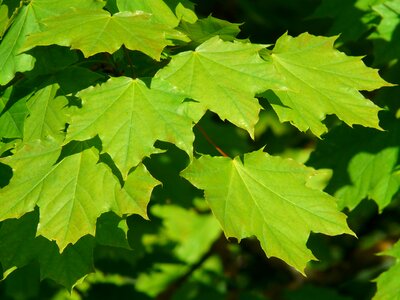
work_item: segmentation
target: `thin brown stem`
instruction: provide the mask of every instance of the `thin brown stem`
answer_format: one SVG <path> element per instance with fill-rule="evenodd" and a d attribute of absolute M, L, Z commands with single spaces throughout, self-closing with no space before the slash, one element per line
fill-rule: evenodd
<path fill-rule="evenodd" d="M 198 124 L 195 125 L 200 132 L 205 138 L 220 154 L 225 157 L 229 157 L 229 155 L 224 152 L 208 135 L 202 127 Z"/>

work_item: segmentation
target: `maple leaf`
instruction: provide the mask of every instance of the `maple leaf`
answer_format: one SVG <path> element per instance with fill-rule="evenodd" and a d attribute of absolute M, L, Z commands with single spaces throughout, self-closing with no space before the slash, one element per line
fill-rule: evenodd
<path fill-rule="evenodd" d="M 226 119 L 245 130 L 253 137 L 254 127 L 258 120 L 258 115 L 261 107 L 254 95 L 262 92 L 274 81 L 266 67 L 265 61 L 261 59 L 258 53 L 265 46 L 238 42 L 226 42 L 217 37 L 213 37 L 199 46 L 193 51 L 186 51 L 174 56 L 168 65 L 157 73 L 154 77 L 164 79 L 185 93 L 189 97 L 200 102 L 208 109 L 218 114 L 222 120 Z"/>
<path fill-rule="evenodd" d="M 264 56 L 268 64 L 268 68 L 279 83 L 278 89 L 275 82 L 270 88 L 274 93 L 269 92 L 264 94 L 278 115 L 281 121 L 289 121 L 303 132 L 309 129 L 318 136 L 327 131 L 326 126 L 321 122 L 327 114 L 336 114 L 338 118 L 349 125 L 356 124 L 374 128 L 380 128 L 377 112 L 381 109 L 365 98 L 358 90 L 365 90 L 370 91 L 381 87 L 390 85 L 379 77 L 377 70 L 366 67 L 359 57 L 350 57 L 332 48 L 337 37 L 319 37 L 304 33 L 295 38 L 285 34 L 278 39 L 269 57 Z"/>
<path fill-rule="evenodd" d="M 44 19 L 53 16 L 57 16 L 74 8 L 89 9 L 101 8 L 105 5 L 101 1 L 91 0 L 73 0 L 65 1 L 43 0 L 30 0 L 26 6 L 22 6 L 9 30 L 6 33 L 0 45 L 0 86 L 8 83 L 14 76 L 16 72 L 24 72 L 32 69 L 34 65 L 34 58 L 30 55 L 24 53 L 20 54 L 23 45 L 26 39 L 26 35 L 35 32 L 40 31 L 40 27 L 39 23 Z"/>
<path fill-rule="evenodd" d="M 346 216 L 338 210 L 334 198 L 320 191 L 307 186 L 307 181 L 317 173 L 314 169 L 308 168 L 292 160 L 271 156 L 261 151 L 244 154 L 243 163 L 238 156 L 233 160 L 229 158 L 204 156 L 194 162 L 183 172 L 183 176 L 198 188 L 205 190 L 205 197 L 214 214 L 221 224 L 227 237 L 234 237 L 240 239 L 254 235 L 260 240 L 261 245 L 267 256 L 276 256 L 303 273 L 307 262 L 315 258 L 306 245 L 307 240 L 311 231 L 334 235 L 345 233 L 353 234 L 346 224 Z"/>
<path fill-rule="evenodd" d="M 39 140 L 26 144 L 12 156 L 2 159 L 1 162 L 12 167 L 14 174 L 9 185 L 0 190 L 0 219 L 17 218 L 34 209 L 36 204 L 40 210 L 40 219 L 37 234 L 56 241 L 61 251 L 70 243 L 74 243 L 86 234 L 95 235 L 96 220 L 102 213 L 112 210 L 120 215 L 127 214 L 139 214 L 146 218 L 146 207 L 149 200 L 151 191 L 158 182 L 150 176 L 143 166 L 139 166 L 129 175 L 124 188 L 121 187 L 118 181 L 106 165 L 98 162 L 99 158 L 96 149 L 90 148 L 66 157 L 56 164 L 62 150 L 55 140 L 50 139 L 46 141 Z"/>
<path fill-rule="evenodd" d="M 192 130 L 192 120 L 180 111 L 180 106 L 185 97 L 160 90 L 149 88 L 140 80 L 123 77 L 109 79 L 106 83 L 95 87 L 91 87 L 78 93 L 78 97 L 82 98 L 82 109 L 77 110 L 71 118 L 67 134 L 67 141 L 74 140 L 85 140 L 98 135 L 102 141 L 103 151 L 109 153 L 125 178 L 130 168 L 136 166 L 144 157 L 158 151 L 153 147 L 157 139 L 173 143 L 191 156 L 194 137 Z"/>
<path fill-rule="evenodd" d="M 30 35 L 27 39 L 21 51 L 26 51 L 36 46 L 42 46 L 56 44 L 62 46 L 69 46 L 73 49 L 80 49 L 86 58 L 97 53 L 104 52 L 113 53 L 123 45 L 130 50 L 137 50 L 142 52 L 159 61 L 161 53 L 165 46 L 169 44 L 165 37 L 166 32 L 174 32 L 171 28 L 153 21 L 151 15 L 139 11 L 135 13 L 129 12 L 122 12 L 112 15 L 108 12 L 104 10 L 80 10 L 63 14 L 62 18 L 49 18 L 44 21 L 45 28 L 40 32 Z"/>

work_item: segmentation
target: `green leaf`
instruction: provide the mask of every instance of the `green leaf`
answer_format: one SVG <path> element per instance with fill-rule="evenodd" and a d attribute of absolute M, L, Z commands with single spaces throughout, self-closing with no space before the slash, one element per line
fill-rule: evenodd
<path fill-rule="evenodd" d="M 239 26 L 240 24 L 233 23 L 223 20 L 209 16 L 206 18 L 197 20 L 197 22 L 193 24 L 183 21 L 180 25 L 178 29 L 187 35 L 191 40 L 197 44 L 200 44 L 213 37 L 218 35 L 222 40 L 229 41 L 233 41 L 240 31 Z"/>
<path fill-rule="evenodd" d="M 279 38 L 267 61 L 269 70 L 280 83 L 279 89 L 271 85 L 273 93 L 269 92 L 264 95 L 270 102 L 282 122 L 289 121 L 303 132 L 309 129 L 318 136 L 327 131 L 326 126 L 321 122 L 327 114 L 335 114 L 343 121 L 349 125 L 358 124 L 374 128 L 380 128 L 377 112 L 381 109 L 364 97 L 358 90 L 365 90 L 370 91 L 381 87 L 390 85 L 379 77 L 377 70 L 366 67 L 359 57 L 350 57 L 332 48 L 337 37 L 319 37 L 304 33 L 295 38 L 285 34 Z"/>
<path fill-rule="evenodd" d="M 27 40 L 22 51 L 28 50 L 36 46 L 43 46 L 55 44 L 81 50 L 86 58 L 101 52 L 115 53 L 122 45 L 131 50 L 137 50 L 142 52 L 159 61 L 162 50 L 170 43 L 165 38 L 166 32 L 171 32 L 171 28 L 153 21 L 151 15 L 141 12 L 123 12 L 112 15 L 106 11 L 102 10 L 78 10 L 70 13 L 63 14 L 62 18 L 57 17 L 47 19 L 44 23 L 44 28 L 42 32 L 30 35 Z M 84 24 L 81 20 L 85 20 Z"/>
<path fill-rule="evenodd" d="M 373 298 L 375 300 L 399 300 L 400 298 L 399 289 L 400 291 L 400 282 L 398 279 L 400 275 L 400 242 L 398 241 L 389 251 L 385 251 L 382 255 L 389 255 L 395 258 L 395 263 L 388 270 L 384 272 L 375 280 L 377 283 L 377 291 Z"/>
<path fill-rule="evenodd" d="M 153 147 L 157 139 L 173 143 L 191 156 L 194 137 L 191 130 L 192 126 L 192 120 L 180 112 L 180 106 L 184 98 L 170 93 L 148 88 L 141 80 L 122 77 L 109 79 L 106 83 L 95 87 L 91 87 L 77 94 L 82 100 L 82 109 L 76 111 L 72 116 L 67 135 L 67 140 L 85 140 L 98 135 L 102 141 L 103 151 L 109 153 L 125 178 L 130 169 L 135 166 L 145 157 L 158 151 Z"/>
<path fill-rule="evenodd" d="M 340 34 L 340 41 L 344 42 L 357 41 L 372 28 L 374 27 L 377 17 L 376 13 L 372 10 L 372 6 L 384 0 L 355 0 L 351 1 L 345 0 L 323 0 L 311 17 L 314 18 L 328 18 L 332 19 L 332 24 L 326 34 L 329 36 Z"/>
<path fill-rule="evenodd" d="M 120 11 L 130 11 L 132 12 L 141 11 L 152 14 L 154 20 L 160 23 L 172 28 L 177 26 L 179 22 L 178 18 L 175 15 L 168 5 L 162 0 L 138 0 L 134 1 L 128 0 L 117 0 L 117 5 Z"/>
<path fill-rule="evenodd" d="M 254 95 L 264 91 L 273 79 L 269 75 L 265 62 L 261 59 L 258 53 L 264 46 L 238 42 L 224 42 L 219 37 L 214 37 L 197 47 L 195 51 L 182 52 L 172 58 L 171 62 L 154 76 L 165 80 L 184 92 L 189 97 L 201 103 L 208 109 L 218 114 L 222 120 L 226 119 L 237 126 L 247 130 L 253 137 L 254 127 L 258 120 L 258 115 L 261 107 Z"/>
<path fill-rule="evenodd" d="M 59 87 L 56 83 L 39 90 L 29 99 L 27 104 L 29 112 L 29 116 L 25 122 L 24 133 L 24 141 L 27 142 L 37 139 L 46 139 L 49 135 L 61 142 L 65 136 L 64 130 L 67 122 L 67 117 L 65 107 L 68 103 L 66 96 L 56 96 L 59 89 Z"/>
<path fill-rule="evenodd" d="M 0 97 L 0 138 L 22 138 L 25 119 L 28 113 L 28 110 L 26 104 L 27 97 L 24 97 L 14 102 L 12 96 L 14 88 L 9 86 L 3 93 Z M 15 103 L 10 104 L 11 102 Z"/>
<path fill-rule="evenodd" d="M 347 207 L 352 210 L 365 198 L 373 199 L 377 204 L 380 210 L 386 207 L 391 201 L 394 195 L 399 191 L 400 185 L 400 174 L 398 170 L 400 163 L 399 159 L 400 155 L 400 121 L 392 117 L 382 117 L 384 132 L 370 129 L 357 127 L 352 129 L 345 126 L 341 126 L 333 130 L 326 135 L 323 140 L 318 143 L 315 152 L 313 152 L 308 164 L 317 168 L 328 168 L 333 170 L 333 176 L 326 190 L 334 195 L 339 199 L 338 204 L 340 209 Z"/>
<path fill-rule="evenodd" d="M 23 45 L 26 39 L 26 35 L 39 31 L 40 27 L 39 23 L 44 19 L 53 16 L 57 16 L 76 7 L 83 9 L 101 8 L 104 4 L 100 1 L 92 0 L 74 0 L 64 1 L 42 0 L 31 0 L 27 5 L 22 7 L 18 13 L 11 27 L 5 35 L 0 45 L 0 73 L 0 85 L 4 85 L 14 78 L 15 72 L 24 72 L 32 69 L 34 65 L 34 58 L 30 55 L 24 53 L 20 54 Z"/>
<path fill-rule="evenodd" d="M 74 243 L 87 234 L 95 235 L 96 220 L 102 213 L 112 210 L 119 214 L 139 214 L 146 218 L 146 207 L 150 197 L 151 191 L 157 183 L 141 165 L 127 177 L 126 188 L 121 188 L 118 181 L 106 165 L 98 162 L 98 152 L 92 148 L 83 151 L 66 157 L 58 163 L 55 163 L 60 155 L 61 149 L 55 141 L 36 141 L 25 145 L 11 157 L 4 158 L 0 161 L 13 167 L 14 174 L 9 185 L 0 190 L 0 198 L 9 200 L 0 203 L 1 212 L 0 219 L 17 218 L 30 211 L 37 205 L 40 210 L 40 219 L 37 234 L 56 241 L 61 251 L 70 243 Z"/>
<path fill-rule="evenodd" d="M 307 240 L 311 231 L 334 235 L 345 233 L 353 234 L 346 224 L 346 216 L 338 211 L 334 198 L 320 191 L 307 187 L 307 181 L 317 172 L 313 169 L 308 168 L 291 160 L 271 156 L 261 151 L 244 154 L 243 163 L 238 156 L 234 160 L 224 157 L 214 157 L 204 156 L 194 162 L 183 172 L 183 176 L 198 188 L 205 190 L 205 197 L 214 214 L 221 224 L 227 237 L 234 237 L 240 239 L 254 235 L 260 240 L 261 246 L 268 256 L 276 256 L 303 273 L 307 262 L 315 258 L 306 245 Z"/>

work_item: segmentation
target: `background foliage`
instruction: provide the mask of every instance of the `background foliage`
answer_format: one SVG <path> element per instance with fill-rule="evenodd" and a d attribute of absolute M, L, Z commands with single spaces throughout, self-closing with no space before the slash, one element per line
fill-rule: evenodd
<path fill-rule="evenodd" d="M 400 235 L 400 175 L 399 88 L 388 83 L 400 84 L 400 0 L 210 1 L 161 1 L 67 1 L 78 12 L 48 0 L 17 1 L 3 0 L 0 4 L 0 154 L 0 219 L 0 260 L 4 279 L 0 285 L 1 299 L 381 299 L 398 299 L 400 295 L 400 244 L 396 243 Z M 279 203 L 280 197 L 292 200 L 293 190 L 303 195 L 301 206 L 318 210 L 318 218 Z M 262 188 L 259 196 L 244 187 L 253 183 L 253 174 Z M 153 13 L 153 17 L 117 12 L 137 10 Z M 251 203 L 242 199 L 252 199 L 255 206 L 266 205 L 255 212 Z M 230 195 L 228 203 L 222 211 L 224 193 Z M 320 199 L 325 205 L 318 205 L 306 199 Z M 320 70 L 327 61 L 331 62 L 331 68 Z M 263 110 L 253 100 L 256 93 Z M 334 200 L 348 218 L 338 212 Z M 88 194 L 96 201 L 90 204 L 87 200 Z M 230 176 L 233 190 L 225 180 Z M 256 225 L 276 218 L 262 227 Z M 253 44 L 237 41 L 248 38 Z M 78 205 L 71 205 L 70 194 Z M 310 99 L 319 105 L 308 106 Z M 261 237 L 269 231 L 268 240 Z M 243 55 L 235 60 L 237 51 Z M 190 63 L 194 69 L 183 68 Z"/>

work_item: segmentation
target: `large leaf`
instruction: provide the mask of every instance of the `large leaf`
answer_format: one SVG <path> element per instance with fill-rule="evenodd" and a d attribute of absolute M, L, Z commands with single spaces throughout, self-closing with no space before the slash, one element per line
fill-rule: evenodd
<path fill-rule="evenodd" d="M 129 176 L 126 183 L 126 188 L 121 188 L 118 181 L 106 165 L 98 162 L 98 154 L 94 147 L 66 157 L 56 164 L 61 151 L 60 146 L 52 140 L 47 141 L 36 141 L 26 145 L 11 157 L 3 158 L 1 162 L 12 166 L 14 174 L 9 185 L 0 190 L 0 219 L 17 218 L 34 209 L 36 204 L 40 209 L 40 219 L 37 234 L 56 241 L 62 251 L 70 243 L 74 243 L 86 234 L 95 235 L 96 220 L 103 213 L 113 209 L 119 215 L 136 213 L 146 217 L 146 208 L 152 189 L 157 183 L 141 165 L 133 172 Z"/>
<path fill-rule="evenodd" d="M 67 135 L 67 140 L 83 140 L 91 138 L 97 135 L 101 138 L 104 152 L 109 153 L 125 177 L 130 169 L 141 161 L 145 157 L 155 152 L 154 143 L 158 140 L 174 143 L 191 156 L 194 136 L 191 130 L 193 121 L 180 112 L 180 107 L 183 97 L 158 90 L 150 89 L 139 79 L 135 80 L 125 77 L 112 78 L 104 84 L 81 91 L 77 94 L 82 100 L 82 108 L 75 112 L 72 117 Z"/>
<path fill-rule="evenodd" d="M 338 211 L 334 198 L 307 185 L 308 180 L 317 174 L 315 170 L 299 164 L 292 160 L 271 156 L 261 151 L 244 154 L 243 163 L 239 157 L 232 159 L 224 157 L 214 157 L 204 156 L 194 162 L 183 172 L 183 176 L 198 188 L 205 190 L 205 196 L 214 214 L 220 222 L 227 237 L 234 237 L 240 239 L 254 235 L 259 239 L 262 247 L 267 255 L 278 257 L 302 272 L 308 261 L 315 258 L 306 245 L 307 240 L 311 231 L 334 235 L 353 232 L 347 227 L 345 215 Z"/>
<path fill-rule="evenodd" d="M 100 8 L 105 4 L 100 1 L 92 0 L 73 0 L 65 1 L 43 0 L 30 0 L 27 5 L 22 7 L 18 13 L 10 29 L 8 30 L 0 44 L 0 86 L 8 83 L 14 76 L 16 72 L 24 72 L 32 69 L 34 65 L 34 58 L 28 54 L 20 54 L 21 48 L 26 39 L 26 35 L 40 30 L 39 22 L 46 18 L 59 15 L 76 7 L 83 9 L 87 9 Z"/>
<path fill-rule="evenodd" d="M 219 37 L 215 37 L 198 46 L 195 51 L 182 52 L 173 57 L 169 65 L 157 73 L 156 77 L 162 78 L 186 93 L 189 97 L 202 103 L 207 108 L 216 113 L 221 117 L 246 130 L 253 136 L 254 126 L 258 120 L 258 115 L 261 107 L 254 97 L 256 93 L 264 92 L 273 79 L 268 72 L 265 62 L 260 57 L 258 52 L 265 47 L 261 45 L 256 45 L 238 42 L 224 42 Z"/>
<path fill-rule="evenodd" d="M 323 140 L 318 143 L 316 150 L 312 154 L 308 163 L 310 165 L 317 168 L 329 168 L 333 170 L 333 176 L 327 188 L 328 192 L 334 194 L 338 199 L 339 208 L 347 207 L 351 209 L 355 208 L 364 198 L 369 198 L 375 201 L 378 205 L 380 210 L 384 208 L 391 202 L 393 195 L 399 191 L 400 185 L 400 174 L 399 170 L 400 162 L 400 124 L 399 119 L 382 117 L 385 122 L 382 126 L 387 131 L 383 132 L 367 128 L 363 128 L 357 127 L 352 129 L 346 126 L 341 126 L 328 133 Z"/>
<path fill-rule="evenodd" d="M 318 136 L 327 131 L 326 126 L 321 122 L 327 114 L 335 114 L 343 121 L 349 125 L 358 124 L 379 129 L 377 112 L 381 109 L 366 99 L 358 90 L 371 90 L 390 85 L 380 78 L 377 71 L 366 67 L 359 57 L 350 57 L 332 48 L 336 37 L 318 37 L 305 33 L 294 38 L 286 34 L 279 38 L 269 57 L 265 57 L 268 63 L 268 69 L 280 83 L 280 88 L 270 87 L 274 91 L 265 94 L 266 98 L 271 102 L 272 106 L 277 113 L 281 121 L 289 121 L 302 131 L 309 129 Z"/>
<path fill-rule="evenodd" d="M 166 32 L 171 32 L 171 28 L 153 21 L 150 15 L 139 11 L 135 13 L 129 12 L 123 12 L 112 15 L 104 10 L 79 10 L 73 12 L 64 14 L 61 18 L 49 18 L 44 22 L 45 26 L 42 32 L 34 34 L 28 37 L 23 50 L 25 51 L 37 46 L 42 46 L 55 44 L 81 50 L 86 57 L 102 52 L 114 53 L 123 45 L 132 50 L 138 50 L 150 56 L 155 59 L 159 60 L 162 51 L 168 42 L 165 38 Z"/>

